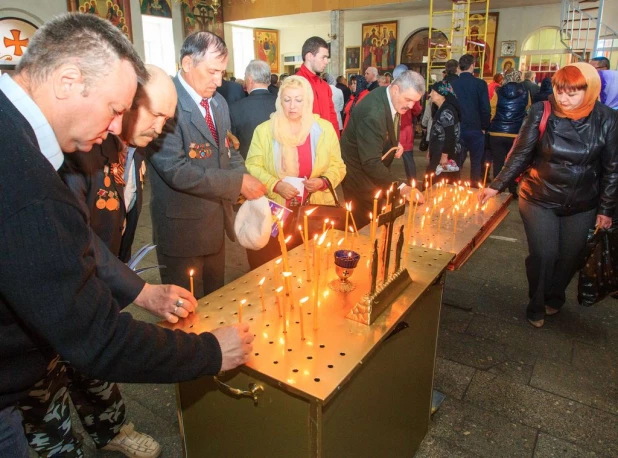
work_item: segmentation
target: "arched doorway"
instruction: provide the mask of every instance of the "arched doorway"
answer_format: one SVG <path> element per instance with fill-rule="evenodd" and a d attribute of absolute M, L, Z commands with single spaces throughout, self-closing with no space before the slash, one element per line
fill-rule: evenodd
<path fill-rule="evenodd" d="M 411 70 L 418 72 L 427 78 L 428 38 L 429 32 L 429 28 L 422 28 L 413 32 L 406 40 L 402 48 L 400 62 L 406 65 Z M 447 47 L 450 46 L 448 39 L 444 33 L 434 30 L 433 37 L 434 42 L 444 46 L 444 51 L 437 51 L 437 53 L 433 58 L 434 63 L 446 62 L 448 59 L 448 54 Z"/>
<path fill-rule="evenodd" d="M 568 50 L 567 46 L 562 43 L 560 39 L 560 31 L 558 27 L 548 27 L 539 28 L 527 36 L 522 45 L 519 69 L 523 71 L 535 71 L 537 83 L 547 77 L 551 77 L 558 70 L 564 66 L 575 60 Z"/>

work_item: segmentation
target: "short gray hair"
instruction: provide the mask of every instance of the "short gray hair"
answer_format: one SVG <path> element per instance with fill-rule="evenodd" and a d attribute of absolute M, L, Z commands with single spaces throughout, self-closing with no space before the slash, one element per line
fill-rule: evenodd
<path fill-rule="evenodd" d="M 397 85 L 401 91 L 406 91 L 411 88 L 420 94 L 424 94 L 425 90 L 425 81 L 424 77 L 420 74 L 416 72 L 411 70 L 407 70 L 392 82 L 392 84 Z"/>
<path fill-rule="evenodd" d="M 371 73 L 375 76 L 377 77 L 378 75 L 378 71 L 376 67 L 369 67 L 368 66 L 367 71 Z"/>
<path fill-rule="evenodd" d="M 524 74 L 524 78 L 525 80 L 529 80 L 536 75 L 534 71 L 526 71 Z"/>
<path fill-rule="evenodd" d="M 25 53 L 17 67 L 17 73 L 25 72 L 34 83 L 43 83 L 60 66 L 68 62 L 74 62 L 81 72 L 84 80 L 85 90 L 95 82 L 107 76 L 114 62 L 118 60 L 127 60 L 135 71 L 139 84 L 145 84 L 148 80 L 148 73 L 141 59 L 126 36 L 108 21 L 91 14 L 77 13 L 66 13 L 55 17 L 43 25 L 32 38 Z"/>
<path fill-rule="evenodd" d="M 225 58 L 228 54 L 228 50 L 225 42 L 220 37 L 213 33 L 205 31 L 202 31 L 193 33 L 186 38 L 182 45 L 180 55 L 180 62 L 182 63 L 183 57 L 190 56 L 196 64 L 200 63 L 208 52 L 214 54 L 215 56 Z"/>
<path fill-rule="evenodd" d="M 336 80 L 334 76 L 328 73 L 324 73 L 323 75 L 323 79 L 330 85 L 334 85 L 336 84 Z"/>
<path fill-rule="evenodd" d="M 269 64 L 261 60 L 256 59 L 251 61 L 247 66 L 245 72 L 245 78 L 250 77 L 255 83 L 269 85 L 271 82 L 271 72 Z"/>

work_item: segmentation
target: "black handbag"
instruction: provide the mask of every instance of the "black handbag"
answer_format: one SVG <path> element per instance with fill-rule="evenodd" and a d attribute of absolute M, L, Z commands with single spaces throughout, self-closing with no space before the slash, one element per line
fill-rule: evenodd
<path fill-rule="evenodd" d="M 304 228 L 304 216 L 307 211 L 314 209 L 308 218 L 308 229 L 310 238 L 317 233 L 321 233 L 325 219 L 329 220 L 327 227 L 332 227 L 338 230 L 345 230 L 345 223 L 346 209 L 340 203 L 336 193 L 327 177 L 319 177 L 324 179 L 327 184 L 329 190 L 334 199 L 335 205 L 309 204 L 311 194 L 309 194 L 304 202 L 299 206 L 293 208 L 293 211 L 297 213 L 295 219 L 296 223 L 296 227 L 299 225 Z M 331 226 L 330 222 L 334 222 L 334 226 Z"/>
<path fill-rule="evenodd" d="M 590 306 L 602 300 L 609 295 L 617 294 L 618 290 L 618 228 L 613 227 L 609 229 L 596 231 L 590 230 L 588 237 L 586 248 L 586 254 L 584 264 L 579 274 L 578 289 L 578 301 L 581 305 Z"/>

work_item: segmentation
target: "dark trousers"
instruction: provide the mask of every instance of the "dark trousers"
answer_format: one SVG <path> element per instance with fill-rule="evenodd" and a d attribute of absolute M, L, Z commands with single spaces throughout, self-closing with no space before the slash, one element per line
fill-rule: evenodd
<path fill-rule="evenodd" d="M 281 255 L 281 248 L 277 237 L 270 237 L 269 241 L 265 247 L 259 250 L 253 250 L 247 249 L 247 256 L 249 265 L 251 270 L 255 269 L 260 266 Z M 288 252 L 302 243 L 298 230 L 290 232 L 290 230 L 283 232 L 287 236 L 292 234 L 292 238 L 286 245 Z"/>
<path fill-rule="evenodd" d="M 489 140 L 492 153 L 493 163 L 493 174 L 494 178 L 497 176 L 503 167 L 507 156 L 511 149 L 515 140 L 515 137 L 494 136 L 490 134 L 490 140 Z M 509 192 L 514 193 L 516 189 L 516 184 L 513 182 L 508 184 Z"/>
<path fill-rule="evenodd" d="M 461 168 L 466 159 L 469 151 L 470 157 L 470 185 L 477 188 L 482 180 L 483 159 L 485 156 L 485 134 L 480 130 L 467 130 L 461 129 L 460 143 L 462 144 L 462 151 L 459 166 Z"/>
<path fill-rule="evenodd" d="M 164 265 L 166 268 L 160 268 L 161 280 L 163 284 L 174 284 L 190 290 L 190 271 L 194 269 L 194 296 L 199 299 L 212 292 L 224 286 L 225 262 L 225 239 L 218 253 L 205 256 L 185 257 L 179 257 L 169 256 L 160 252 L 157 246 L 157 257 L 159 265 Z"/>
<path fill-rule="evenodd" d="M 414 160 L 413 151 L 411 150 L 404 152 L 402 157 L 408 184 L 409 185 L 412 179 L 416 180 L 416 165 Z"/>
<path fill-rule="evenodd" d="M 104 447 L 119 433 L 126 420 L 126 408 L 118 387 L 116 383 L 90 379 L 80 375 L 70 366 L 62 362 L 57 356 L 49 365 L 46 377 L 36 383 L 26 399 L 20 402 L 19 407 L 22 413 L 24 421 L 23 427 L 30 445 L 41 457 L 53 457 L 78 458 L 83 456 L 81 438 L 74 436 L 70 411 L 69 397 L 73 403 L 83 426 L 98 448 Z"/>
<path fill-rule="evenodd" d="M 532 320 L 539 320 L 545 317 L 545 305 L 559 310 L 566 301 L 565 291 L 574 274 L 581 266 L 588 230 L 594 227 L 596 216 L 596 209 L 565 216 L 558 216 L 554 210 L 543 208 L 520 197 L 519 202 L 519 209 L 523 222 L 528 244 L 529 254 L 525 262 L 529 288 L 529 303 L 526 310 L 527 317 Z"/>
<path fill-rule="evenodd" d="M 0 410 L 0 456 L 4 457 L 19 458 L 29 458 L 28 446 L 22 423 L 22 417 L 20 411 L 14 407 L 8 407 Z"/>

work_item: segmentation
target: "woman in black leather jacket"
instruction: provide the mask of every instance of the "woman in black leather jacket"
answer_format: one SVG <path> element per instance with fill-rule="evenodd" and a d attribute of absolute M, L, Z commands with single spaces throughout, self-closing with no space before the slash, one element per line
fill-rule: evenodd
<path fill-rule="evenodd" d="M 610 228 L 618 197 L 618 114 L 598 101 L 601 84 L 597 72 L 588 63 L 575 63 L 562 68 L 553 77 L 554 96 L 550 98 L 552 109 L 543 137 L 539 140 L 539 126 L 543 113 L 543 103 L 534 104 L 520 131 L 519 135 L 503 169 L 489 187 L 479 192 L 479 200 L 483 202 L 501 192 L 509 183 L 523 172 L 519 193 L 519 208 L 528 241 L 529 253 L 526 263 L 530 300 L 526 309 L 528 321 L 535 327 L 543 327 L 545 316 L 557 314 L 565 302 L 565 290 L 575 272 L 579 269 L 588 231 L 596 225 L 601 228 Z"/>

